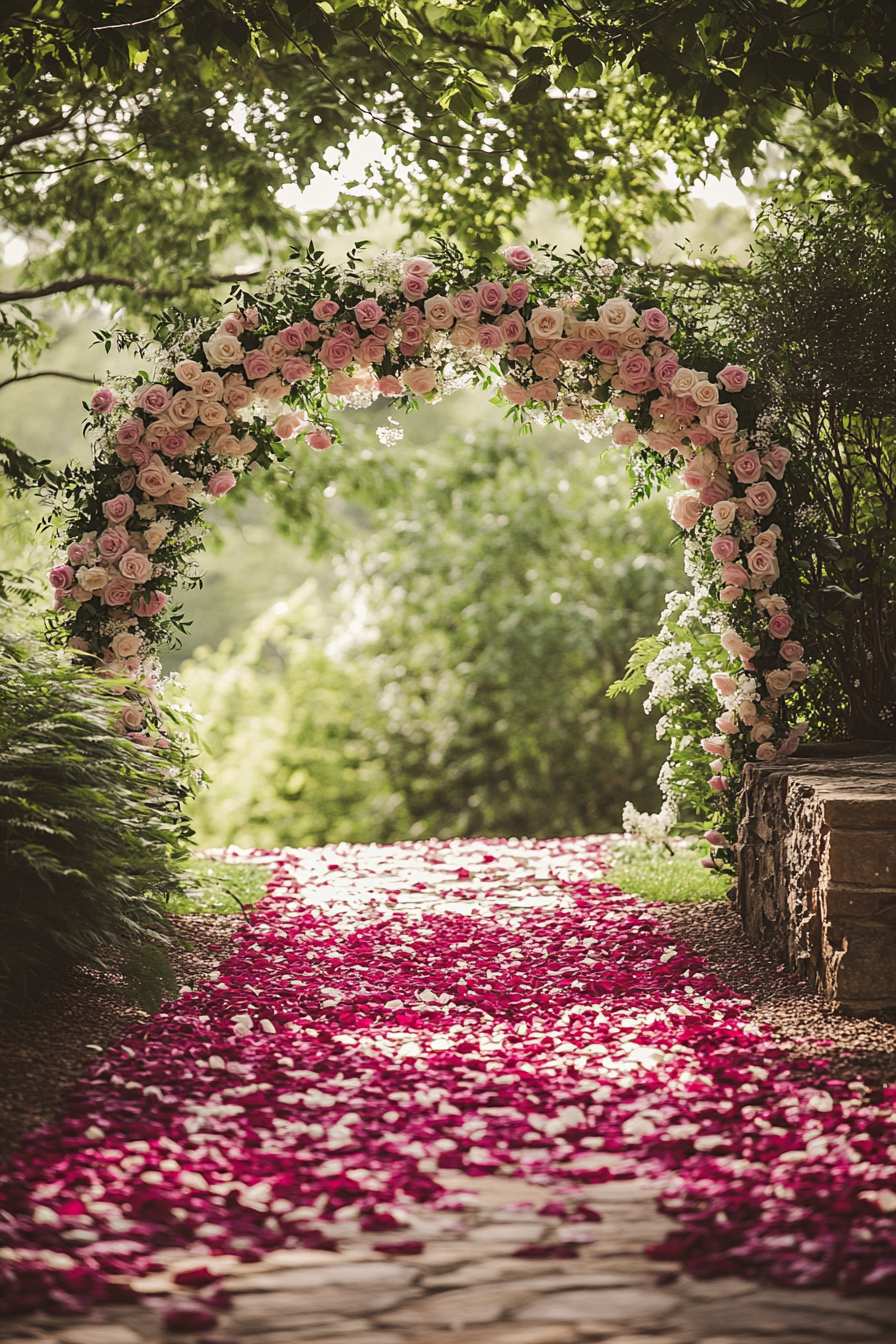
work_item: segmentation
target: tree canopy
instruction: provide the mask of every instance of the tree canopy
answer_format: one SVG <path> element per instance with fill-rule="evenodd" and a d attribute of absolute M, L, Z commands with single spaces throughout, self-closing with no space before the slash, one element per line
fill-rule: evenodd
<path fill-rule="evenodd" d="M 346 186 L 335 206 L 308 226 L 363 225 L 371 208 L 393 208 L 411 231 L 445 231 L 485 251 L 507 240 L 534 199 L 551 199 L 570 213 L 590 246 L 610 256 L 639 248 L 651 223 L 685 218 L 688 190 L 703 173 L 752 171 L 763 190 L 800 197 L 858 182 L 889 210 L 896 196 L 892 149 L 896 84 L 896 12 L 882 0 L 837 3 L 721 0 L 588 0 L 581 4 L 503 0 L 325 0 L 301 4 L 296 0 L 70 0 L 38 0 L 7 15 L 0 42 L 0 216 L 7 235 L 29 244 L 28 265 L 18 287 L 0 293 L 5 315 L 0 338 L 20 361 L 33 356 L 45 338 L 26 305 L 42 296 L 100 294 L 139 316 L 168 302 L 190 307 L 209 301 L 202 296 L 236 274 L 284 258 L 303 225 L 276 197 L 283 184 L 307 185 L 316 168 L 342 156 L 353 132 L 377 131 L 384 147 L 367 183 Z"/>

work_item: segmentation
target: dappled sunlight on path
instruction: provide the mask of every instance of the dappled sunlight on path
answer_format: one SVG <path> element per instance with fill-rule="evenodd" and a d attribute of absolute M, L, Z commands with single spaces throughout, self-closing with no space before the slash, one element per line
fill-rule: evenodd
<path fill-rule="evenodd" d="M 697 1279 L 731 1272 L 784 1285 L 835 1285 L 853 1291 L 891 1291 L 896 1284 L 894 1088 L 870 1090 L 831 1078 L 823 1062 L 795 1063 L 694 953 L 671 939 L 650 905 L 605 883 L 598 839 L 561 841 L 457 841 L 285 851 L 272 857 L 272 884 L 217 975 L 124 1036 L 67 1097 L 62 1120 L 31 1135 L 0 1172 L 0 1277 L 8 1311 L 121 1297 L 179 1256 L 195 1258 L 196 1275 L 182 1282 L 204 1298 L 209 1316 L 226 1307 L 219 1276 L 270 1252 L 299 1256 L 361 1237 L 367 1256 L 428 1254 L 427 1217 L 434 1235 L 464 1202 L 457 1186 L 514 1176 L 535 1215 L 540 1185 L 550 1195 L 529 1244 L 515 1237 L 513 1260 L 571 1259 L 599 1230 L 600 1195 L 638 1179 L 678 1221 L 649 1229 L 663 1261 L 681 1261 Z"/>

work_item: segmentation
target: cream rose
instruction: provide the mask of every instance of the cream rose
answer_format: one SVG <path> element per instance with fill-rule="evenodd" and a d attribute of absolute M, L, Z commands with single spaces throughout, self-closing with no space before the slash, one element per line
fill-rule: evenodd
<path fill-rule="evenodd" d="M 781 696 L 790 686 L 793 680 L 792 674 L 789 669 L 775 669 L 765 674 L 765 679 L 769 694 L 775 698 Z"/>
<path fill-rule="evenodd" d="M 137 477 L 137 486 L 148 495 L 154 498 L 164 495 L 170 487 L 172 482 L 172 474 L 162 465 L 158 459 L 154 459 L 150 464 L 142 468 Z"/>
<path fill-rule="evenodd" d="M 686 530 L 690 530 L 695 526 L 703 511 L 703 506 L 696 491 L 688 490 L 673 496 L 669 504 L 670 514 L 674 522 Z"/>
<path fill-rule="evenodd" d="M 719 397 L 719 391 L 717 385 L 708 381 L 700 381 L 693 389 L 690 394 L 698 406 L 702 408 L 708 407 L 718 403 Z"/>
<path fill-rule="evenodd" d="M 598 320 L 608 334 L 617 334 L 625 331 L 634 325 L 638 317 L 638 313 L 630 302 L 624 299 L 613 299 L 602 305 L 598 310 Z"/>
<path fill-rule="evenodd" d="M 245 350 L 235 335 L 231 335 L 223 331 L 218 331 L 210 337 L 208 341 L 203 343 L 203 349 L 207 359 L 212 368 L 228 367 L 242 364 L 245 356 Z"/>
<path fill-rule="evenodd" d="M 99 565 L 91 566 L 83 566 L 77 571 L 76 576 L 79 586 L 90 593 L 95 593 L 100 591 L 108 584 L 110 577 L 109 571 Z"/>
<path fill-rule="evenodd" d="M 135 549 L 131 549 L 123 554 L 118 561 L 118 568 L 123 577 L 137 583 L 146 583 L 153 575 L 153 564 L 147 557 Z"/>
<path fill-rule="evenodd" d="M 426 320 L 431 327 L 437 330 L 449 330 L 454 323 L 455 317 L 450 300 L 443 296 L 434 296 L 425 300 L 424 307 Z"/>
<path fill-rule="evenodd" d="M 141 636 L 128 632 L 122 632 L 114 637 L 111 642 L 112 651 L 117 658 L 122 659 L 133 657 L 138 654 L 141 643 Z"/>
<path fill-rule="evenodd" d="M 540 306 L 535 308 L 527 323 L 528 330 L 533 338 L 545 341 L 559 339 L 564 336 L 564 314 L 562 309 Z"/>

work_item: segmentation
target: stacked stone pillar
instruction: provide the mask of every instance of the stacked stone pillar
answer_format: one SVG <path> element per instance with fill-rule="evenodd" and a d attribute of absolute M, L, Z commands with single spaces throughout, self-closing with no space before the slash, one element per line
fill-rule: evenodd
<path fill-rule="evenodd" d="M 792 758 L 788 762 L 747 766 L 739 836 L 737 903 L 748 939 L 775 947 L 788 967 L 821 991 L 829 1003 L 849 1015 L 865 1016 L 896 1011 L 896 752 L 891 744 L 875 746 L 865 754 L 825 754 L 816 759 Z"/>

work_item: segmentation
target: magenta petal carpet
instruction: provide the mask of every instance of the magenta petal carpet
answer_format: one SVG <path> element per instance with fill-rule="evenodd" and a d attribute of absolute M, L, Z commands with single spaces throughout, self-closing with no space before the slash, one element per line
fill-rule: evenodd
<path fill-rule="evenodd" d="M 672 940 L 651 905 L 604 882 L 599 841 L 449 841 L 285 851 L 274 856 L 270 891 L 248 920 L 220 973 L 131 1031 L 92 1066 L 66 1099 L 61 1120 L 30 1135 L 0 1171 L 0 1300 L 8 1313 L 42 1305 L 70 1311 L 124 1291 L 122 1277 L 149 1270 L 163 1247 L 202 1247 L 251 1259 L 277 1246 L 327 1247 L 331 1215 L 349 1203 L 360 1207 L 365 1230 L 390 1232 L 407 1203 L 448 1201 L 438 1179 L 444 1169 L 596 1184 L 640 1174 L 667 1173 L 664 1207 L 679 1219 L 660 1251 L 700 1277 L 733 1272 L 788 1284 L 835 1284 L 847 1291 L 896 1291 L 896 1090 L 833 1080 L 822 1061 L 793 1061 L 693 952 Z"/>

